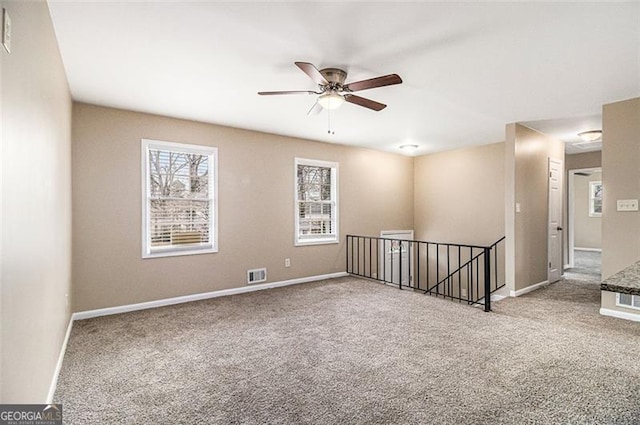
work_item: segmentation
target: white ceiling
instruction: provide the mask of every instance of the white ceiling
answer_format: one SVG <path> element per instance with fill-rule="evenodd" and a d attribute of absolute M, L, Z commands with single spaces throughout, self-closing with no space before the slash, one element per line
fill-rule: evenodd
<path fill-rule="evenodd" d="M 602 114 L 597 114 L 588 116 L 524 122 L 521 122 L 523 125 L 554 137 L 565 142 L 565 150 L 567 154 L 574 154 L 594 151 L 598 151 L 602 149 L 602 140 L 593 143 L 585 144 L 585 140 L 581 139 L 578 135 L 578 133 L 595 130 L 602 130 Z"/>
<path fill-rule="evenodd" d="M 425 3 L 335 2 L 329 3 L 277 2 L 111 2 L 50 0 L 50 8 L 74 100 L 316 140 L 355 145 L 396 152 L 401 144 L 419 144 L 418 154 L 502 141 L 506 123 L 599 115 L 603 104 L 640 96 L 640 3 L 553 3 L 531 2 L 505 3 Z M 317 116 L 305 115 L 315 100 L 309 95 L 260 97 L 256 93 L 263 90 L 314 90 L 314 83 L 294 65 L 293 61 L 309 61 L 320 67 L 340 67 L 348 71 L 347 83 L 396 72 L 405 80 L 402 85 L 374 89 L 357 93 L 390 106 L 378 113 L 348 103 L 331 114 L 335 135 L 327 135 L 327 111 Z"/>

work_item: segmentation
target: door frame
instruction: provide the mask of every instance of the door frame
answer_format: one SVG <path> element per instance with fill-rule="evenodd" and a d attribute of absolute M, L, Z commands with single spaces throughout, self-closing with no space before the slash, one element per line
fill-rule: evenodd
<path fill-rule="evenodd" d="M 575 213 L 575 184 L 574 179 L 576 174 L 580 172 L 602 172 L 602 167 L 588 167 L 568 170 L 568 185 L 567 208 L 567 223 L 568 231 L 567 236 L 568 264 L 564 266 L 567 268 L 571 268 L 575 267 L 575 226 L 574 228 L 575 221 L 574 217 Z"/>

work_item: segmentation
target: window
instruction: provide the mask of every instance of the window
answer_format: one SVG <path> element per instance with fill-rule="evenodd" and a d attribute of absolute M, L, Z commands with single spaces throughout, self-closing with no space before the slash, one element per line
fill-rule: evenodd
<path fill-rule="evenodd" d="M 640 296 L 631 294 L 617 293 L 616 300 L 616 305 L 640 310 Z"/>
<path fill-rule="evenodd" d="M 589 217 L 600 217 L 602 214 L 602 201 L 603 187 L 601 181 L 593 181 L 589 183 L 589 190 L 590 192 L 589 197 L 590 201 L 589 208 Z"/>
<path fill-rule="evenodd" d="M 182 255 L 217 252 L 217 149 L 210 147 L 146 140 L 142 140 L 143 231 L 142 252 L 143 258 Z"/>
<path fill-rule="evenodd" d="M 338 196 L 337 191 L 338 163 L 296 158 L 295 163 L 296 198 L 295 207 L 295 245 L 306 245 L 338 242 Z"/>

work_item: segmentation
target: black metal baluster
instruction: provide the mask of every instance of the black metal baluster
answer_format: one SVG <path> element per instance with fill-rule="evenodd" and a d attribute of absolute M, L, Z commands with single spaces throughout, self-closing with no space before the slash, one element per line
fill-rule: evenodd
<path fill-rule="evenodd" d="M 417 241 L 416 248 L 416 252 L 417 250 L 416 257 L 416 276 L 417 288 L 420 289 L 420 249 L 421 243 Z"/>
<path fill-rule="evenodd" d="M 402 289 L 402 273 L 403 269 L 402 256 L 402 248 L 403 244 L 401 240 L 398 240 L 399 258 L 399 267 L 398 265 L 399 271 L 399 289 Z"/>
<path fill-rule="evenodd" d="M 489 258 L 490 253 L 489 248 L 484 248 L 484 277 L 485 281 L 484 284 L 485 290 L 484 288 L 485 293 L 484 300 L 485 298 L 484 312 L 491 312 L 491 298 L 490 281 L 491 277 L 490 268 L 490 256 Z"/>
<path fill-rule="evenodd" d="M 436 295 L 438 295 L 440 291 L 440 287 L 439 285 L 440 281 L 439 276 L 439 264 L 440 266 L 439 259 L 439 245 L 440 244 L 436 243 L 436 291 Z"/>
<path fill-rule="evenodd" d="M 409 267 L 408 272 L 409 276 L 407 276 L 407 280 L 409 288 L 414 288 L 413 281 L 412 283 L 413 276 L 413 272 L 411 269 L 411 261 L 413 245 L 412 247 L 411 242 L 410 240 L 408 243 L 407 241 L 407 263 L 409 263 Z"/>
<path fill-rule="evenodd" d="M 372 240 L 373 239 L 369 238 L 369 275 L 368 277 L 372 278 Z"/>
<path fill-rule="evenodd" d="M 477 258 L 475 259 L 476 265 L 476 292 L 478 300 L 479 300 L 480 296 L 479 295 L 479 259 Z"/>
<path fill-rule="evenodd" d="M 393 285 L 393 279 L 394 275 L 393 274 L 394 259 L 393 240 L 391 240 L 390 243 L 390 281 Z"/>
<path fill-rule="evenodd" d="M 496 250 L 493 250 L 494 255 L 495 277 L 495 289 L 497 290 L 499 284 L 498 281 L 498 245 L 497 243 L 494 245 L 495 249 Z"/>

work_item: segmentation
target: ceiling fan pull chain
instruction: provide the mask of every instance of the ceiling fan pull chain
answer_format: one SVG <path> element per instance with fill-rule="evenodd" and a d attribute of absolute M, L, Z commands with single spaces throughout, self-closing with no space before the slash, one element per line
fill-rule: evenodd
<path fill-rule="evenodd" d="M 333 135 L 335 134 L 335 131 L 332 130 L 331 123 L 331 109 L 329 109 L 327 110 L 328 122 L 328 134 Z"/>

